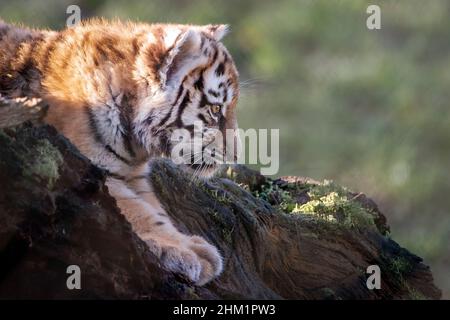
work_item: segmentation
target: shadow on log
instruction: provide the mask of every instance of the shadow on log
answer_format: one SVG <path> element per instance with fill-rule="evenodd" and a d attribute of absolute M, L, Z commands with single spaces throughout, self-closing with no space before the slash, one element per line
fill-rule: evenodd
<path fill-rule="evenodd" d="M 221 176 L 207 181 L 195 179 L 167 160 L 160 159 L 152 162 L 153 170 L 150 178 L 158 196 L 180 229 L 187 233 L 201 235 L 218 246 L 225 259 L 225 271 L 219 278 L 204 287 L 196 287 L 185 280 L 162 269 L 155 256 L 148 252 L 144 243 L 133 233 L 129 224 L 121 214 L 104 184 L 105 173 L 94 166 L 51 126 L 25 124 L 0 130 L 0 298 L 78 299 L 109 298 L 136 299 L 345 299 L 439 299 L 441 293 L 434 285 L 430 270 L 420 259 L 390 239 L 386 220 L 372 201 L 362 194 L 353 193 L 330 182 L 321 183 L 306 179 L 293 177 L 270 180 L 242 166 L 227 167 Z M 371 265 L 378 265 L 381 271 L 381 290 L 368 290 L 366 268 Z M 81 270 L 81 290 L 69 290 L 66 285 L 69 265 L 78 265 Z"/>

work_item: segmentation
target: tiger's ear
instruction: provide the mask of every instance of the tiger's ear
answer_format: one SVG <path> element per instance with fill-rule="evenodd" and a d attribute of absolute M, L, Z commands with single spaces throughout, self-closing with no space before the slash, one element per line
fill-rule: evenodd
<path fill-rule="evenodd" d="M 170 27 L 154 32 L 152 40 L 145 46 L 144 55 L 145 67 L 144 76 L 151 78 L 163 88 L 169 86 L 176 87 L 181 78 L 197 66 L 206 62 L 207 57 L 201 55 L 202 37 L 203 39 L 205 34 L 217 41 L 221 40 L 228 30 L 228 25 L 206 25 L 204 26 L 189 26 L 188 28 Z"/>
<path fill-rule="evenodd" d="M 180 76 L 182 74 L 187 72 L 191 68 L 194 61 L 198 56 L 200 51 L 201 37 L 195 30 L 189 29 L 180 33 L 171 40 L 170 36 L 165 39 L 166 53 L 159 70 L 160 77 L 162 86 L 172 85 Z"/>
<path fill-rule="evenodd" d="M 219 25 L 206 25 L 202 27 L 203 31 L 217 41 L 221 41 L 225 35 L 229 32 L 229 25 L 223 24 Z"/>

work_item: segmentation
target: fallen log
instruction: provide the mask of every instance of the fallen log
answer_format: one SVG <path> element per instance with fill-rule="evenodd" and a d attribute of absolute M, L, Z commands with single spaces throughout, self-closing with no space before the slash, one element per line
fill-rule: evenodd
<path fill-rule="evenodd" d="M 363 194 L 351 192 L 331 182 L 317 182 L 306 178 L 288 177 L 272 180 L 242 166 L 228 166 L 219 177 L 206 180 L 193 177 L 168 160 L 160 159 L 153 161 L 150 179 L 158 196 L 178 227 L 186 233 L 202 235 L 219 248 L 225 259 L 225 270 L 221 276 L 204 287 L 196 287 L 184 279 L 161 268 L 156 257 L 148 251 L 146 246 L 132 231 L 130 225 L 121 214 L 105 185 L 105 173 L 89 162 L 69 141 L 48 124 L 14 124 L 0 130 L 0 298 L 61 299 L 94 299 L 98 298 L 143 299 L 439 299 L 441 294 L 434 284 L 430 270 L 420 258 L 401 247 L 390 238 L 386 219 L 373 202 Z M 68 289 L 68 267 L 74 265 L 80 268 L 81 289 Z M 377 265 L 380 271 L 381 289 L 369 289 L 367 267 Z"/>

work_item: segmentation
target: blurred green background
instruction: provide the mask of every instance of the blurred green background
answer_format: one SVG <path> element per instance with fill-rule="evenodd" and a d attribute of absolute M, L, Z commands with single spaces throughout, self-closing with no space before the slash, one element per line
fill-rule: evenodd
<path fill-rule="evenodd" d="M 41 1 L 0 0 L 0 16 L 7 21 L 21 22 L 27 26 L 63 28 L 67 17 L 66 9 L 69 4 L 79 4 L 83 18 L 94 16 L 115 17 L 149 22 L 208 23 L 229 23 L 233 29 L 224 41 L 233 55 L 241 73 L 242 93 L 239 108 L 239 123 L 242 128 L 280 128 L 280 175 L 300 175 L 320 179 L 331 179 L 352 189 L 367 193 L 378 203 L 387 216 L 395 240 L 422 257 L 431 265 L 437 285 L 444 290 L 444 298 L 450 298 L 450 99 L 450 1 L 399 0 L 395 1 L 327 0 L 295 0 L 273 1 L 256 0 L 190 1 L 186 0 L 68 1 L 45 0 Z M 366 26 L 368 4 L 377 4 L 382 8 L 381 30 L 368 30 Z"/>

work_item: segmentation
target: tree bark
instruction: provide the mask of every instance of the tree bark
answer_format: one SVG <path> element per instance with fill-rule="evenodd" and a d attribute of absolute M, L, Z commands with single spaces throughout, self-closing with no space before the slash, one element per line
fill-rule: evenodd
<path fill-rule="evenodd" d="M 48 106 L 39 99 L 35 98 L 26 98 L 6 99 L 0 95 L 0 128 L 7 128 L 16 126 L 28 121 L 37 123 L 41 122 L 42 118 L 44 117 L 47 110 Z"/>

